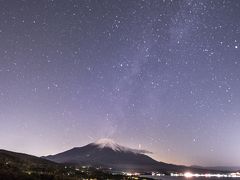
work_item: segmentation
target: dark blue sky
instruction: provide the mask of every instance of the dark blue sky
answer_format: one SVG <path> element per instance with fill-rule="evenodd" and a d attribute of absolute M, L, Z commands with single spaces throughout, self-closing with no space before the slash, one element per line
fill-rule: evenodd
<path fill-rule="evenodd" d="M 240 165 L 240 143 L 238 143 L 240 134 L 240 1 L 236 0 L 161 0 L 152 1 L 106 0 L 93 1 L 63 0 L 0 0 L 0 148 L 24 152 L 36 155 L 45 155 L 59 152 L 75 146 L 81 146 L 101 138 L 111 138 L 120 143 L 135 148 L 142 148 L 154 152 L 153 157 L 162 161 L 189 165 L 193 164 L 206 165 Z"/>

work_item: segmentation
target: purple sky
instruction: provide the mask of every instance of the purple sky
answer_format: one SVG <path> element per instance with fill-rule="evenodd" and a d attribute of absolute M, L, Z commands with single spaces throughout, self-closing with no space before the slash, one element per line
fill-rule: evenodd
<path fill-rule="evenodd" d="M 240 42 L 240 0 L 200 0 L 196 1 L 186 0 L 121 0 L 40 0 L 0 0 L 0 144 L 0 148 L 28 153 L 40 156 L 59 152 L 77 146 L 82 146 L 101 138 L 110 138 L 121 144 L 135 148 L 139 147 L 154 152 L 152 156 L 158 160 L 173 163 L 190 165 L 194 164 L 211 166 L 216 165 L 240 166 Z"/>

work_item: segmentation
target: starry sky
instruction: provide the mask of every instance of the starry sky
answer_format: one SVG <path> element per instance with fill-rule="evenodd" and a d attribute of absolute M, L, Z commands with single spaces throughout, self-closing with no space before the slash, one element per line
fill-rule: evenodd
<path fill-rule="evenodd" d="M 0 148 L 28 153 L 38 156 L 57 153 L 71 148 L 75 146 L 82 146 L 102 138 L 110 138 L 121 144 L 135 148 L 146 149 L 153 152 L 151 156 L 158 160 L 177 164 L 214 166 L 219 165 L 235 166 L 240 165 L 240 39 L 240 1 L 234 0 L 82 0 L 0 0 Z"/>

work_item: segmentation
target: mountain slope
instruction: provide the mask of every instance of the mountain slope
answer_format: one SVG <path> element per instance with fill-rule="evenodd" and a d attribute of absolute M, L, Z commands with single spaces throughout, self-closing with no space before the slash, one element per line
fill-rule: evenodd
<path fill-rule="evenodd" d="M 107 168 L 112 168 L 118 170 L 134 170 L 147 171 L 151 171 L 155 170 L 165 172 L 181 172 L 189 170 L 198 172 L 202 171 L 207 172 L 205 170 L 183 166 L 181 166 L 159 162 L 146 155 L 144 150 L 137 150 L 129 148 L 119 145 L 113 141 L 104 139 L 87 145 L 82 147 L 76 147 L 67 151 L 54 155 L 47 156 L 43 158 L 56 162 L 61 163 L 66 163 L 82 165 L 91 166 L 99 166 Z"/>
<path fill-rule="evenodd" d="M 0 162 L 3 163 L 9 164 L 13 162 L 16 164 L 17 163 L 21 164 L 22 165 L 28 164 L 30 163 L 34 165 L 35 164 L 39 166 L 40 165 L 44 165 L 44 166 L 48 165 L 52 166 L 57 164 L 53 162 L 45 159 L 41 158 L 26 154 L 14 152 L 3 150 L 0 149 Z"/>
<path fill-rule="evenodd" d="M 118 175 L 114 175 L 100 171 L 96 169 L 92 168 L 77 168 L 77 169 L 73 166 L 68 166 L 64 164 L 59 164 L 48 160 L 33 156 L 25 154 L 8 151 L 4 150 L 0 150 L 0 180 L 45 180 L 62 179 L 67 180 L 90 179 L 124 179 L 126 176 Z"/>
<path fill-rule="evenodd" d="M 21 179 L 39 179 L 40 177 L 39 172 L 41 172 L 41 177 L 47 179 L 52 177 L 52 175 L 49 175 L 49 172 L 53 171 L 59 167 L 57 164 L 48 160 L 29 155 L 26 154 L 13 152 L 4 150 L 0 150 L 0 179 L 8 180 Z"/>

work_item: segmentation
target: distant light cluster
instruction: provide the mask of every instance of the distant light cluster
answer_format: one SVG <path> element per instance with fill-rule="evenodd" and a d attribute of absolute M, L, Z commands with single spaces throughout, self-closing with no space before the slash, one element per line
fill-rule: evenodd
<path fill-rule="evenodd" d="M 204 174 L 200 174 L 188 172 L 184 173 L 179 173 L 181 174 L 176 173 L 172 173 L 171 176 L 180 177 L 178 176 L 183 177 L 189 178 L 196 177 L 208 177 L 206 178 L 213 177 L 218 177 L 216 178 L 224 177 L 228 178 L 229 177 L 234 178 L 238 178 L 240 177 L 240 173 L 238 172 L 234 173 L 222 174 L 212 174 L 208 173 Z"/>

